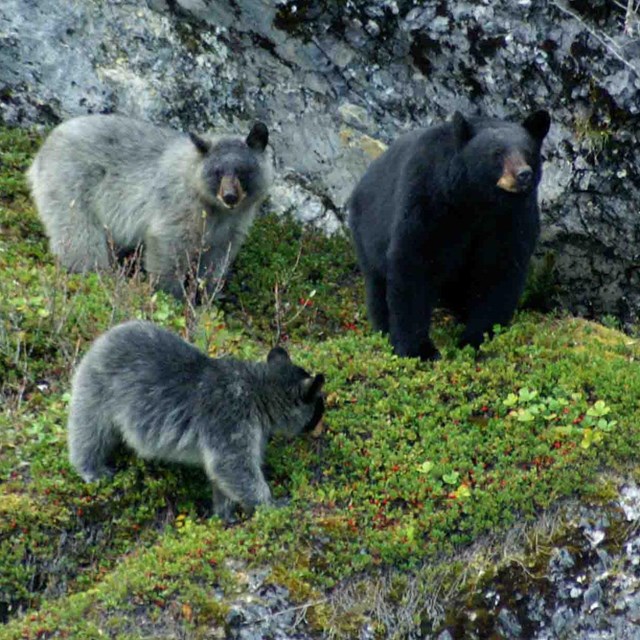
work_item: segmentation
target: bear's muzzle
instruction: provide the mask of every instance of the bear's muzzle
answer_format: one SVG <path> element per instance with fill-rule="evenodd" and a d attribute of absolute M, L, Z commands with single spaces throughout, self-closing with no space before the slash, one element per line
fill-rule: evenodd
<path fill-rule="evenodd" d="M 233 175 L 226 175 L 222 177 L 217 194 L 217 200 L 226 208 L 231 209 L 239 205 L 246 196 L 246 194 L 238 178 Z"/>
<path fill-rule="evenodd" d="M 516 152 L 511 152 L 506 157 L 503 164 L 503 172 L 496 184 L 498 188 L 511 193 L 524 193 L 528 191 L 533 187 L 534 177 L 533 169 L 527 163 L 520 153 Z"/>

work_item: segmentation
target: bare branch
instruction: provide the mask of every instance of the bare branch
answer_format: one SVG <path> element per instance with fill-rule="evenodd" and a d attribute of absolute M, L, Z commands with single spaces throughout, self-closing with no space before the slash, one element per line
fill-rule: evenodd
<path fill-rule="evenodd" d="M 304 621 L 307 610 L 329 602 L 328 601 L 327 597 L 319 600 L 314 601 L 291 607 L 278 611 L 270 612 L 268 616 L 245 622 L 242 623 L 242 626 L 253 626 L 268 621 L 277 616 L 297 612 L 296 620 L 293 625 L 294 630 L 300 623 Z"/>
<path fill-rule="evenodd" d="M 638 20 L 638 16 L 637 14 L 640 7 L 640 1 L 634 8 L 634 0 L 628 0 L 625 14 L 624 29 L 624 33 L 628 36 L 633 36 L 635 31 L 634 27 Z"/>
<path fill-rule="evenodd" d="M 640 78 L 640 68 L 635 65 L 625 58 L 621 51 L 621 47 L 611 37 L 604 33 L 599 33 L 586 22 L 579 14 L 568 7 L 567 3 L 563 0 L 552 0 L 552 4 L 557 7 L 560 11 L 578 21 L 592 37 L 598 41 L 599 43 L 625 66 L 632 71 Z"/>

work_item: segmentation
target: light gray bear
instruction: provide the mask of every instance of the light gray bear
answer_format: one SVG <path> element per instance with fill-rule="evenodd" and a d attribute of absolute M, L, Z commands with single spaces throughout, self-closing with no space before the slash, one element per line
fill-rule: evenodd
<path fill-rule="evenodd" d="M 261 468 L 269 435 L 279 432 L 291 437 L 303 432 L 318 429 L 324 410 L 322 373 L 314 376 L 292 363 L 286 351 L 278 346 L 270 351 L 266 363 L 242 361 L 228 357 L 213 360 L 177 336 L 149 322 L 131 321 L 115 327 L 98 338 L 81 361 L 74 375 L 68 424 L 68 440 L 71 463 L 87 483 L 114 473 L 108 464 L 110 455 L 121 441 L 143 458 L 169 461 L 202 466 L 212 483 L 214 512 L 225 520 L 229 518 L 235 503 L 239 503 L 248 514 L 258 505 L 271 503 L 271 494 Z"/>
<path fill-rule="evenodd" d="M 61 124 L 50 133 L 27 173 L 33 197 L 49 238 L 51 250 L 70 271 L 81 272 L 108 268 L 114 255 L 133 251 L 142 245 L 145 270 L 157 279 L 158 286 L 179 298 L 183 295 L 185 274 L 197 263 L 197 277 L 206 281 L 207 292 L 213 292 L 238 252 L 273 179 L 273 158 L 268 143 L 268 128 L 257 121 L 246 138 L 234 135 L 207 137 L 182 133 L 118 115 L 92 115 L 75 118 Z"/>

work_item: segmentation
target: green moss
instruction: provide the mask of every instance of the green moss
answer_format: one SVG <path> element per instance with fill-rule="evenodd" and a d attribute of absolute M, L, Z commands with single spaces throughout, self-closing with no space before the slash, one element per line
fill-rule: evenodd
<path fill-rule="evenodd" d="M 22 204 L 28 196 L 28 191 L 23 174 L 40 143 L 40 135 L 17 129 L 0 128 L 0 205 L 9 202 Z"/>
<path fill-rule="evenodd" d="M 358 275 L 354 253 L 348 238 L 340 233 L 328 238 L 288 218 L 279 218 L 272 214 L 257 219 L 233 269 L 233 274 L 228 285 L 224 308 L 231 320 L 252 337 L 268 343 L 309 340 L 318 341 L 344 331 L 361 331 L 366 327 L 361 279 Z"/>
<path fill-rule="evenodd" d="M 555 267 L 556 261 L 555 254 L 548 252 L 539 260 L 533 263 L 530 268 L 524 291 L 519 304 L 519 308 L 548 312 L 557 306 L 557 297 L 559 292 L 559 288 L 555 271 Z"/>
<path fill-rule="evenodd" d="M 339 629 L 346 636 L 356 629 L 364 611 L 357 602 L 338 619 L 323 599 L 324 591 L 348 578 L 372 576 L 391 566 L 407 570 L 491 532 L 500 531 L 571 494 L 598 496 L 597 473 L 602 467 L 625 468 L 634 458 L 640 444 L 638 346 L 620 332 L 574 318 L 523 312 L 476 355 L 454 347 L 457 328 L 446 317 L 436 322 L 435 339 L 446 357 L 435 364 L 395 357 L 386 339 L 371 333 L 364 319 L 362 290 L 350 244 L 345 237 L 324 238 L 290 220 L 267 216 L 257 221 L 237 263 L 221 311 L 207 307 L 194 314 L 166 296 L 152 293 L 144 279 L 116 276 L 68 276 L 54 266 L 36 215 L 26 201 L 21 174 L 32 151 L 32 136 L 6 131 L 0 139 L 27 150 L 12 164 L 13 189 L 0 208 L 0 352 L 0 617 L 11 619 L 0 632 L 0 638 L 73 637 L 135 637 L 136 626 L 201 638 L 211 626 L 222 628 L 230 604 L 242 585 L 242 576 L 226 562 L 272 566 L 271 581 L 288 587 L 293 602 L 312 602 L 307 618 L 317 630 Z M 260 509 L 254 517 L 229 528 L 208 517 L 209 492 L 203 472 L 141 461 L 123 451 L 114 481 L 84 485 L 67 462 L 65 430 L 70 373 L 91 340 L 119 320 L 134 317 L 151 318 L 193 340 L 213 354 L 230 353 L 262 359 L 269 344 L 287 337 L 293 358 L 311 371 L 323 371 L 327 378 L 326 432 L 319 438 L 272 442 L 267 454 L 268 477 L 276 499 L 287 499 L 281 509 Z M 402 600 L 404 586 L 398 582 L 393 591 Z"/>
<path fill-rule="evenodd" d="M 599 156 L 608 149 L 612 142 L 613 138 L 613 132 L 611 128 L 611 124 L 608 117 L 604 123 L 599 122 L 595 112 L 587 117 L 576 117 L 575 124 L 575 130 L 577 139 L 584 145 L 589 156 L 594 160 L 598 160 Z M 594 88 L 592 91 L 592 100 L 597 96 L 597 92 Z"/>

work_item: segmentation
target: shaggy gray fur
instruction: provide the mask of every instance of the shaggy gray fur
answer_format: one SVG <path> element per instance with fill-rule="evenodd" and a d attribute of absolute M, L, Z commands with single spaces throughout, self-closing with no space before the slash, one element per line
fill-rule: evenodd
<path fill-rule="evenodd" d="M 142 457 L 202 466 L 212 482 L 214 513 L 227 520 L 235 502 L 250 514 L 257 505 L 270 503 L 271 495 L 261 468 L 266 443 L 271 433 L 280 432 L 290 437 L 314 428 L 321 419 L 324 407 L 321 391 L 323 375 L 312 376 L 292 363 L 286 351 L 280 348 L 271 349 L 266 363 L 241 361 L 231 358 L 211 359 L 177 336 L 148 322 L 132 321 L 117 326 L 98 338 L 80 363 L 74 376 L 68 428 L 68 439 L 71 462 L 86 482 L 114 473 L 107 463 L 115 447 L 122 441 Z"/>
<path fill-rule="evenodd" d="M 108 268 L 114 253 L 134 250 L 142 244 L 145 269 L 157 279 L 159 286 L 178 297 L 182 295 L 185 275 L 192 264 L 198 263 L 197 277 L 206 279 L 208 292 L 212 292 L 237 254 L 273 178 L 273 158 L 268 144 L 268 131 L 264 123 L 256 123 L 246 139 L 239 136 L 207 137 L 181 133 L 117 115 L 93 115 L 72 119 L 56 127 L 47 138 L 28 171 L 28 179 L 36 205 L 49 237 L 51 250 L 68 270 L 80 272 Z"/>

